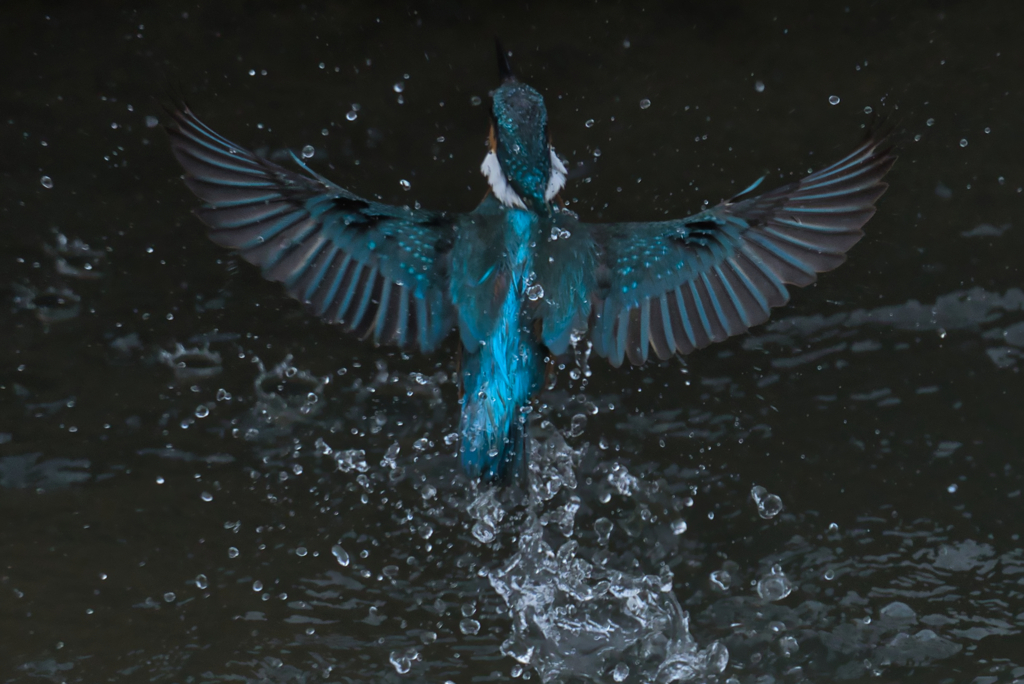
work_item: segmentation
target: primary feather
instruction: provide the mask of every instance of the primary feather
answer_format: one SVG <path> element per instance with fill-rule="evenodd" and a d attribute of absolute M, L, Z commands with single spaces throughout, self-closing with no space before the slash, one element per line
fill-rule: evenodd
<path fill-rule="evenodd" d="M 186 173 L 186 184 L 207 204 L 195 212 L 211 229 L 211 238 L 220 245 L 238 250 L 244 259 L 262 268 L 265 278 L 282 282 L 289 293 L 321 317 L 373 342 L 416 348 L 428 353 L 436 348 L 453 327 L 454 313 L 448 293 L 449 255 L 455 239 L 454 223 L 444 214 L 391 206 L 365 200 L 302 167 L 305 175 L 289 171 L 250 152 L 210 130 L 185 106 L 173 110 L 168 128 L 174 153 Z"/>
<path fill-rule="evenodd" d="M 597 246 L 600 274 L 595 277 L 594 318 L 591 333 L 596 352 L 618 367 L 625 358 L 638 365 L 646 361 L 651 351 L 661 360 L 677 353 L 685 354 L 743 332 L 767 319 L 771 308 L 785 304 L 789 298 L 788 285 L 805 286 L 815 281 L 817 273 L 831 270 L 845 261 L 847 251 L 863 236 L 862 227 L 875 212 L 874 204 L 888 186 L 881 180 L 896 160 L 886 139 L 872 136 L 841 160 L 794 183 L 749 199 L 734 199 L 685 219 L 648 223 L 580 224 Z"/>

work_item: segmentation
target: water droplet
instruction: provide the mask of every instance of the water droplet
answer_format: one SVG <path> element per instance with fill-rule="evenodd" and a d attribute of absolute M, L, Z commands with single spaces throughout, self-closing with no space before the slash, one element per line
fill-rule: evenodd
<path fill-rule="evenodd" d="M 725 569 L 713 571 L 710 575 L 710 581 L 714 589 L 721 591 L 726 591 L 730 588 L 732 580 L 731 574 Z"/>
<path fill-rule="evenodd" d="M 474 635 L 478 633 L 481 625 L 477 620 L 471 618 L 467 618 L 460 621 L 459 628 L 462 633 L 466 635 Z"/>
<path fill-rule="evenodd" d="M 600 157 L 602 153 L 600 149 L 601 148 L 595 148 L 592 153 L 595 158 Z"/>
<path fill-rule="evenodd" d="M 706 652 L 705 657 L 708 671 L 712 672 L 723 673 L 728 664 L 730 655 L 726 646 L 721 642 L 716 640 L 710 644 Z"/>
<path fill-rule="evenodd" d="M 570 437 L 579 437 L 585 430 L 587 422 L 587 417 L 583 414 L 575 414 L 571 420 L 569 434 Z"/>
<path fill-rule="evenodd" d="M 470 102 L 472 106 L 478 106 L 480 105 L 482 101 L 480 97 L 475 95 L 470 98 Z"/>
<path fill-rule="evenodd" d="M 687 530 L 687 524 L 685 520 L 681 519 L 676 519 L 672 524 L 672 528 L 673 534 L 677 536 L 684 534 Z"/>
<path fill-rule="evenodd" d="M 401 93 L 405 91 L 405 86 L 404 82 L 400 81 L 395 83 L 393 87 L 394 92 Z"/>
<path fill-rule="evenodd" d="M 161 476 L 158 476 L 156 479 L 156 483 L 159 484 L 163 484 L 165 483 L 165 479 Z"/>
<path fill-rule="evenodd" d="M 394 651 L 390 653 L 389 660 L 392 665 L 398 674 L 407 674 L 411 669 L 411 659 L 405 654 Z"/>
<path fill-rule="evenodd" d="M 150 115 L 145 117 L 145 124 L 147 128 L 153 128 L 159 125 L 159 121 L 157 117 Z"/>
<path fill-rule="evenodd" d="M 213 495 L 210 493 L 205 491 L 201 493 L 201 499 L 205 502 L 211 502 L 213 499 Z"/>
<path fill-rule="evenodd" d="M 205 574 L 200 574 L 195 578 L 194 582 L 197 588 L 201 590 L 205 590 L 209 586 L 208 579 Z"/>
<path fill-rule="evenodd" d="M 841 101 L 839 97 L 835 95 L 831 95 L 828 99 L 829 103 L 834 106 L 834 105 L 838 105 Z"/>
<path fill-rule="evenodd" d="M 259 580 L 255 580 L 252 585 L 252 590 L 257 592 L 262 591 L 264 586 L 262 582 Z"/>
<path fill-rule="evenodd" d="M 49 176 L 45 175 L 41 177 L 40 182 L 43 187 L 50 190 L 53 186 L 53 181 Z"/>
<path fill-rule="evenodd" d="M 202 405 L 197 406 L 193 414 L 198 418 L 202 419 L 208 416 L 210 412 L 206 406 L 201 404 Z"/>
<path fill-rule="evenodd" d="M 233 559 L 234 558 L 238 557 L 239 553 L 239 550 L 235 547 L 229 547 L 228 552 L 228 557 Z"/>
<path fill-rule="evenodd" d="M 411 183 L 407 180 L 403 179 L 399 181 L 399 183 L 403 190 L 407 191 L 411 189 Z"/>
<path fill-rule="evenodd" d="M 959 143 L 959 145 L 962 149 L 968 145 L 968 141 L 966 138 L 962 138 Z"/>
<path fill-rule="evenodd" d="M 760 80 L 756 80 L 754 85 L 755 91 L 759 93 L 764 92 L 765 88 L 765 87 L 764 83 Z"/>
<path fill-rule="evenodd" d="M 783 572 L 780 566 L 776 564 L 771 569 L 770 574 L 762 578 L 757 582 L 756 589 L 757 593 L 762 600 L 773 602 L 785 598 L 791 593 L 793 588 L 792 584 Z"/>
<path fill-rule="evenodd" d="M 354 121 L 357 119 L 358 115 L 356 111 L 354 110 L 350 110 L 350 111 L 346 113 L 345 118 L 349 121 Z"/>
<path fill-rule="evenodd" d="M 306 548 L 302 546 L 300 546 L 296 548 L 295 552 L 296 556 L 300 557 L 304 557 L 306 556 L 308 552 Z"/>
<path fill-rule="evenodd" d="M 984 133 L 986 134 L 990 134 L 991 132 L 991 128 L 989 127 L 985 127 L 984 129 Z"/>
<path fill-rule="evenodd" d="M 639 105 L 642 110 L 644 110 L 648 109 L 651 105 L 651 101 L 648 98 L 644 98 L 640 101 Z"/>
<path fill-rule="evenodd" d="M 865 106 L 864 111 L 865 114 L 870 114 L 873 112 L 873 108 L 870 106 Z"/>
<path fill-rule="evenodd" d="M 163 595 L 163 599 L 168 603 L 174 602 L 176 598 L 175 592 L 168 592 Z"/>
<path fill-rule="evenodd" d="M 958 488 L 958 485 L 954 483 L 954 484 L 949 485 L 947 488 L 947 492 L 951 493 L 951 494 L 956 492 Z"/>
<path fill-rule="evenodd" d="M 779 639 L 779 647 L 782 653 L 785 657 L 789 657 L 800 649 L 797 640 L 792 636 L 787 635 Z"/>
<path fill-rule="evenodd" d="M 622 682 L 629 676 L 629 667 L 624 663 L 618 663 L 612 671 L 613 680 L 617 682 Z"/>
<path fill-rule="evenodd" d="M 934 118 L 930 118 L 926 120 L 926 126 L 930 127 L 934 125 L 935 121 L 935 119 Z"/>
<path fill-rule="evenodd" d="M 494 540 L 495 536 L 495 530 L 493 526 L 487 522 L 479 521 L 473 525 L 471 532 L 476 539 L 482 543 L 488 544 Z"/>
<path fill-rule="evenodd" d="M 311 145 L 307 145 L 302 148 L 301 153 L 302 159 L 308 159 L 313 157 L 315 153 L 314 149 Z"/>
<path fill-rule="evenodd" d="M 536 301 L 544 297 L 544 291 L 541 285 L 536 283 L 526 288 L 525 293 L 527 297 L 530 301 Z"/>
<path fill-rule="evenodd" d="M 880 617 L 883 621 L 890 622 L 911 622 L 916 620 L 916 613 L 910 606 L 903 602 L 895 601 L 886 605 L 879 611 Z"/>
<path fill-rule="evenodd" d="M 825 580 L 830 581 L 834 579 L 835 577 L 835 572 L 831 569 L 829 569 L 824 572 L 823 576 Z"/>
<path fill-rule="evenodd" d="M 759 516 L 765 519 L 770 519 L 774 517 L 783 510 L 783 504 L 781 498 L 773 494 L 769 494 L 764 487 L 757 485 L 751 489 L 751 497 L 754 501 L 757 507 Z"/>
<path fill-rule="evenodd" d="M 589 129 L 593 127 L 595 123 L 595 120 L 591 118 L 591 119 L 586 120 L 584 126 Z"/>
<path fill-rule="evenodd" d="M 350 557 L 346 550 L 339 545 L 334 545 L 332 548 L 332 553 L 340 566 L 347 567 L 350 563 Z"/>

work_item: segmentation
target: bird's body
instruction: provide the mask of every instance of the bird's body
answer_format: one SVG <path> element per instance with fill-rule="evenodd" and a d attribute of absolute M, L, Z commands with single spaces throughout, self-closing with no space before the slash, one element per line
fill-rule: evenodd
<path fill-rule="evenodd" d="M 895 160 L 883 138 L 870 137 L 849 156 L 793 184 L 744 200 L 737 197 L 688 218 L 652 223 L 592 224 L 581 222 L 557 200 L 566 171 L 547 139 L 547 112 L 540 93 L 512 77 L 502 56 L 503 83 L 494 93 L 489 151 L 481 167 L 491 189 L 476 210 L 458 215 L 381 204 L 363 199 L 312 172 L 296 159 L 306 174 L 291 172 L 247 151 L 213 132 L 183 106 L 172 112 L 171 143 L 191 189 L 208 204 L 197 212 L 216 242 L 235 249 L 318 315 L 374 342 L 431 352 L 456 328 L 460 337 L 462 402 L 460 424 L 462 465 L 469 476 L 502 483 L 523 471 L 529 403 L 543 384 L 545 363 L 584 339 L 616 367 L 628 358 L 635 365 L 645 364 L 651 352 L 660 359 L 687 353 L 745 331 L 768 318 L 769 309 L 788 301 L 787 284 L 805 285 L 843 261 L 886 186 L 880 181 Z"/>
<path fill-rule="evenodd" d="M 460 425 L 462 463 L 468 475 L 503 481 L 521 465 L 524 438 L 522 409 L 534 394 L 543 374 L 542 352 L 530 329 L 532 303 L 526 293 L 534 266 L 535 250 L 541 219 L 531 211 L 518 208 L 505 209 L 494 197 L 488 197 L 479 208 L 459 223 L 460 239 L 453 250 L 451 299 L 458 312 L 458 325 L 463 346 L 461 372 L 463 403 Z"/>

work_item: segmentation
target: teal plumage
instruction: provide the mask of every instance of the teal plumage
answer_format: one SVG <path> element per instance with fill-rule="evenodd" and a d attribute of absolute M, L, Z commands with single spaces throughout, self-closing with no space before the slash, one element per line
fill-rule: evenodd
<path fill-rule="evenodd" d="M 196 212 L 218 244 L 234 249 L 317 315 L 366 340 L 431 353 L 455 329 L 459 334 L 461 399 L 460 457 L 467 475 L 505 483 L 524 470 L 529 404 L 542 385 L 545 363 L 586 338 L 614 366 L 685 354 L 745 331 L 767 319 L 771 308 L 789 301 L 788 285 L 805 286 L 843 261 L 887 186 L 881 180 L 895 160 L 885 136 L 870 136 L 847 157 L 795 183 L 749 198 L 757 183 L 736 197 L 688 218 L 652 223 L 586 224 L 560 205 L 557 195 L 565 180 L 565 168 L 549 144 L 547 114 L 541 93 L 515 79 L 500 52 L 503 82 L 494 94 L 491 112 L 491 149 L 481 168 L 492 189 L 473 212 L 453 214 L 391 206 L 361 198 L 320 176 L 295 159 L 302 172 L 289 171 L 238 146 L 209 129 L 184 105 L 173 110 L 168 128 L 174 154 L 185 169 L 185 182 L 206 204 Z"/>
<path fill-rule="evenodd" d="M 529 278 L 533 272 L 534 247 L 541 219 L 533 212 L 523 209 L 504 210 L 493 197 L 488 197 L 476 213 L 480 220 L 462 222 L 459 232 L 471 233 L 453 247 L 452 262 L 460 265 L 452 275 L 451 299 L 458 311 L 463 344 L 462 380 L 463 392 L 460 426 L 462 464 L 468 475 L 495 481 L 506 481 L 521 469 L 525 445 L 525 409 L 543 377 L 542 351 L 529 326 L 534 314 L 527 292 Z M 496 241 L 504 247 L 497 263 L 475 260 L 472 245 Z M 484 268 L 486 272 L 478 277 L 478 271 Z"/>

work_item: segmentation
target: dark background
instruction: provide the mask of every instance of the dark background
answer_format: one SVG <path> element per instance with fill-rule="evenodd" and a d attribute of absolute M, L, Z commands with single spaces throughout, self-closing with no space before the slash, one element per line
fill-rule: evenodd
<path fill-rule="evenodd" d="M 624 523 L 617 559 L 640 573 L 668 564 L 698 645 L 722 639 L 733 657 L 719 681 L 1007 681 L 1024 677 L 1021 420 L 1024 295 L 1020 288 L 1024 163 L 1019 2 L 538 4 L 512 9 L 501 3 L 162 3 L 146 10 L 128 3 L 8 3 L 0 13 L 0 682 L 373 681 L 504 681 L 516 664 L 498 650 L 512 628 L 504 606 L 478 571 L 502 564 L 516 547 L 516 505 L 491 545 L 469 534 L 471 496 L 443 439 L 457 423 L 452 344 L 427 360 L 363 346 L 308 317 L 273 284 L 206 240 L 158 122 L 169 93 L 180 92 L 214 130 L 268 155 L 314 145 L 313 168 L 358 194 L 445 210 L 470 210 L 482 195 L 488 92 L 496 84 L 493 37 L 501 36 L 520 75 L 546 96 L 554 144 L 573 172 L 565 196 L 585 220 L 649 220 L 686 215 L 768 173 L 771 184 L 847 153 L 877 112 L 896 120 L 902 154 L 865 237 L 843 267 L 802 292 L 765 327 L 681 361 L 614 372 L 596 358 L 585 398 L 601 408 L 571 444 L 592 444 L 581 468 L 579 541 L 586 550 L 594 517 L 643 522 L 639 531 Z M 564 373 L 542 412 L 557 429 L 568 430 L 580 389 Z M 780 563 L 797 588 L 781 602 L 763 604 L 749 583 Z M 317 442 L 365 452 L 366 472 L 338 472 Z M 754 483 L 782 497 L 785 513 L 763 521 L 749 498 Z M 641 478 L 642 493 L 605 497 L 615 463 Z M 164 360 L 179 344 L 219 355 L 219 360 Z M 726 565 L 737 579 L 727 592 L 713 590 L 707 576 Z M 301 373 L 257 379 L 287 357 Z M 471 603 L 482 628 L 468 635 L 460 625 Z M 416 648 L 408 674 L 388 659 Z M 353 559 L 342 568 L 330 552 L 340 542 Z M 680 514 L 689 527 L 681 536 L 666 530 Z M 399 472 L 381 458 L 396 443 Z M 782 635 L 793 636 L 800 650 L 784 654 Z M 607 681 L 607 673 L 578 670 L 580 678 Z"/>

